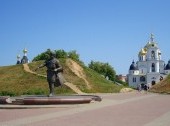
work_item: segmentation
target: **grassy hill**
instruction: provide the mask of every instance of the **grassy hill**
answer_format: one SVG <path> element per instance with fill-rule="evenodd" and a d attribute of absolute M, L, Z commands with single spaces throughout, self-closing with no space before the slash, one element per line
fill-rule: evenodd
<path fill-rule="evenodd" d="M 0 67 L 0 95 L 12 95 L 10 96 L 29 94 L 48 94 L 48 84 L 45 77 L 41 77 L 27 72 L 23 70 L 23 65 L 12 65 L 14 66 L 10 66 Z M 85 66 L 82 65 L 75 62 L 73 65 L 75 65 L 75 70 L 71 69 L 70 68 L 69 64 L 67 64 L 68 59 L 60 59 L 60 61 L 64 69 L 64 73 L 63 74 L 66 80 L 71 83 L 75 85 L 82 91 L 86 93 L 106 93 L 119 92 L 122 87 L 122 86 L 115 85 L 114 83 L 107 80 L 103 77 L 94 71 Z M 61 87 L 55 88 L 55 93 L 58 94 L 70 94 L 74 93 L 69 87 L 65 86 Z M 44 62 L 45 61 L 37 61 L 39 62 L 35 62 L 28 64 L 31 70 L 33 71 L 38 66 Z M 38 70 L 37 73 L 39 74 L 46 75 L 46 69 L 45 67 L 43 68 Z M 78 72 L 82 72 L 84 78 L 82 78 L 76 74 L 76 69 L 77 71 Z M 88 82 L 91 88 L 87 88 L 87 82 Z M 79 71 L 81 67 L 82 71 Z M 81 66 L 79 67 L 76 68 L 76 66 Z M 70 66 L 73 68 L 74 66 Z"/>
<path fill-rule="evenodd" d="M 170 94 L 170 75 L 168 75 L 168 77 L 154 86 L 149 90 L 149 91 L 157 93 L 166 93 Z"/>

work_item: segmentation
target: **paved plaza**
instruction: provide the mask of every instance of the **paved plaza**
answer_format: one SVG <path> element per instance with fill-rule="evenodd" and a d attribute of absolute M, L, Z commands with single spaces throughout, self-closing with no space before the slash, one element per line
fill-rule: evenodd
<path fill-rule="evenodd" d="M 106 94 L 96 94 L 103 98 L 101 102 L 93 102 L 89 104 L 85 104 L 63 105 L 56 105 L 26 106 L 21 109 L 18 105 L 18 107 L 9 109 L 9 105 L 0 105 L 0 126 L 170 126 L 170 95 L 164 95 L 156 94 L 141 92 L 131 92 L 133 93 L 128 93 Z"/>

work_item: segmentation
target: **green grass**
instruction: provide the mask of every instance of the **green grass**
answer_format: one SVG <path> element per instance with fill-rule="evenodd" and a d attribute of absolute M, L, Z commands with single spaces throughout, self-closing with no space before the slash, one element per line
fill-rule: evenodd
<path fill-rule="evenodd" d="M 46 78 L 37 76 L 26 72 L 23 70 L 23 66 L 21 65 L 13 65 L 15 66 L 1 67 L 0 68 L 0 77 L 1 75 L 0 82 L 0 95 L 7 95 L 14 96 L 30 94 L 38 94 L 40 95 L 45 94 L 47 95 L 49 91 L 48 84 L 46 80 Z M 55 91 L 56 94 L 66 93 L 73 93 L 73 91 L 67 87 L 62 87 L 64 88 L 56 88 Z"/>
<path fill-rule="evenodd" d="M 15 65 L 17 66 L 0 67 L 0 77 L 1 75 L 0 82 L 0 94 L 19 95 L 23 94 L 23 93 L 28 91 L 28 90 L 41 88 L 46 86 L 45 85 L 44 81 L 45 82 L 44 78 L 37 77 L 31 74 L 27 73 L 23 71 L 23 66 L 21 65 Z"/>
<path fill-rule="evenodd" d="M 46 94 L 46 96 L 49 92 L 48 84 L 45 77 L 42 77 L 25 72 L 22 65 L 14 65 L 12 66 L 0 67 L 0 95 L 8 95 L 13 96 L 24 95 L 28 94 L 29 95 L 35 94 L 40 95 Z M 120 90 L 123 86 L 119 86 L 114 84 L 114 83 L 107 80 L 103 77 L 94 71 L 85 66 L 83 66 L 85 75 L 92 88 L 88 89 L 83 79 L 82 79 L 78 77 L 70 70 L 66 64 L 66 60 L 64 59 L 60 59 L 61 65 L 62 65 L 64 69 L 64 73 L 63 74 L 66 80 L 74 84 L 82 91 L 88 93 L 108 93 L 119 92 Z M 74 92 L 69 88 L 65 86 L 61 87 L 55 88 L 55 93 L 58 94 L 73 94 Z M 38 66 L 44 62 L 45 61 L 37 61 L 39 62 L 35 62 L 28 64 L 31 70 L 35 70 Z M 46 75 L 46 67 L 43 68 L 38 70 L 37 73 L 40 74 Z"/>
<path fill-rule="evenodd" d="M 119 86 L 110 81 L 106 80 L 105 78 L 94 71 L 86 67 L 84 67 L 84 70 L 86 74 L 87 79 L 92 86 L 92 89 L 90 90 L 85 90 L 88 92 L 92 92 L 99 93 L 97 92 L 106 93 L 115 93 L 119 92 L 122 87 L 123 89 L 123 86 Z"/>

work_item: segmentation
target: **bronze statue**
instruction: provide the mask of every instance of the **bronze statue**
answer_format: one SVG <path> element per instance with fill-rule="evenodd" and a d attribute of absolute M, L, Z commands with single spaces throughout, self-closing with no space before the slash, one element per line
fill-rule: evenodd
<path fill-rule="evenodd" d="M 38 67 L 37 68 L 35 71 L 40 68 L 44 67 L 45 65 L 47 68 L 47 79 L 49 86 L 50 93 L 49 96 L 53 96 L 54 94 L 54 86 L 59 87 L 57 86 L 61 86 L 64 82 L 63 79 L 65 78 L 61 78 L 61 72 L 63 72 L 63 69 L 59 62 L 59 60 L 55 57 L 55 53 L 51 52 L 50 54 L 50 58 L 47 60 L 42 64 Z"/>

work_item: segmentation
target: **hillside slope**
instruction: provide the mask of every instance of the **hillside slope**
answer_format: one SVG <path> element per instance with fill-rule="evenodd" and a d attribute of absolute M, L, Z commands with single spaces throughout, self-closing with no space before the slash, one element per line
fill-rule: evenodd
<path fill-rule="evenodd" d="M 119 92 L 122 87 L 120 86 L 118 86 L 107 80 L 103 77 L 94 71 L 85 66 L 78 63 L 70 59 L 60 59 L 60 62 L 63 67 L 64 71 L 63 74 L 67 82 L 69 82 L 77 86 L 82 92 L 91 93 L 104 93 Z M 37 62 L 30 63 L 29 66 L 31 70 L 37 69 L 35 68 L 44 62 L 45 61 L 41 61 Z M 46 69 L 45 67 L 43 68 L 38 70 L 37 73 L 40 74 L 46 75 Z"/>
<path fill-rule="evenodd" d="M 23 66 L 21 65 L 16 65 L 12 66 L 0 67 L 0 95 L 7 95 L 14 96 L 18 95 L 35 94 L 48 94 L 48 85 L 46 81 L 46 78 L 34 75 L 35 74 L 28 73 L 23 70 Z M 57 93 L 74 93 L 70 88 L 66 87 L 62 88 L 56 88 L 55 91 Z"/>
<path fill-rule="evenodd" d="M 170 94 L 170 75 L 168 75 L 167 78 L 166 78 L 162 81 L 152 87 L 149 91 L 157 93 L 166 93 Z"/>
<path fill-rule="evenodd" d="M 24 70 L 23 65 L 14 65 L 12 66 L 0 67 L 0 77 L 1 75 L 0 82 L 0 95 L 13 95 L 34 94 L 48 94 L 48 84 L 45 77 L 41 76 L 38 76 L 33 73 L 29 73 L 25 71 Z M 74 84 L 75 86 L 83 92 L 90 93 L 104 93 L 119 92 L 122 87 L 118 86 L 107 80 L 92 70 L 69 59 L 60 59 L 60 61 L 64 69 L 64 73 L 63 74 L 67 82 Z M 66 86 L 62 87 L 55 88 L 55 93 L 58 94 L 66 94 L 75 93 L 73 90 Z M 39 62 L 35 62 L 28 64 L 31 71 L 34 71 L 36 67 L 43 63 L 45 61 L 37 61 Z M 38 70 L 37 72 L 38 74 L 46 76 L 46 69 L 45 67 L 43 68 Z"/>
<path fill-rule="evenodd" d="M 85 94 L 80 90 L 73 84 L 68 82 L 64 82 L 64 85 L 68 87 L 74 91 L 75 93 L 80 94 Z M 34 74 L 34 75 L 47 78 L 47 76 L 46 75 L 38 74 L 35 72 L 31 70 L 30 69 L 28 65 L 29 64 L 23 64 L 24 70 L 29 73 Z"/>

